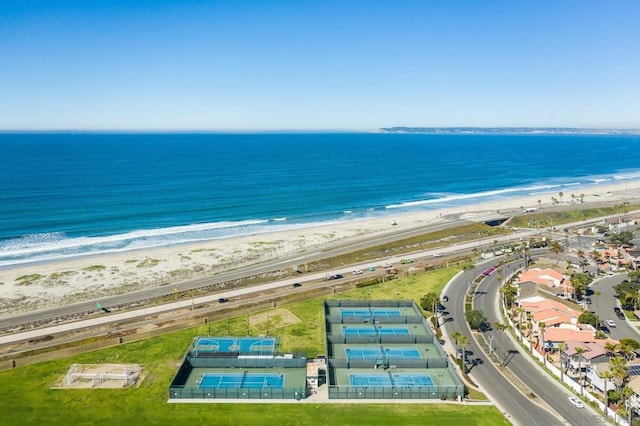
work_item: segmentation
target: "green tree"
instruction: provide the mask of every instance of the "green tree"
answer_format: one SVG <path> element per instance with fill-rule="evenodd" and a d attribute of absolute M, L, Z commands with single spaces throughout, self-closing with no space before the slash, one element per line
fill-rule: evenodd
<path fill-rule="evenodd" d="M 631 231 L 622 231 L 618 233 L 613 233 L 609 236 L 608 240 L 611 244 L 620 245 L 631 245 L 635 234 Z"/>
<path fill-rule="evenodd" d="M 628 273 L 628 277 L 629 281 L 637 283 L 640 282 L 640 270 L 636 270 Z"/>
<path fill-rule="evenodd" d="M 420 303 L 422 308 L 431 312 L 434 314 L 437 312 L 437 308 L 440 302 L 440 299 L 438 294 L 434 292 L 429 292 L 421 298 Z"/>
<path fill-rule="evenodd" d="M 482 326 L 486 323 L 487 320 L 482 310 L 470 310 L 465 313 L 465 317 L 471 329 L 476 330 L 480 330 Z"/>
<path fill-rule="evenodd" d="M 586 288 L 594 280 L 588 274 L 581 272 L 574 272 L 570 278 L 573 285 L 576 299 L 582 298 L 585 293 Z"/>
<path fill-rule="evenodd" d="M 582 324 L 588 324 L 593 326 L 596 327 L 599 322 L 599 318 L 598 317 L 595 313 L 588 311 L 584 311 L 578 318 L 578 322 Z"/>

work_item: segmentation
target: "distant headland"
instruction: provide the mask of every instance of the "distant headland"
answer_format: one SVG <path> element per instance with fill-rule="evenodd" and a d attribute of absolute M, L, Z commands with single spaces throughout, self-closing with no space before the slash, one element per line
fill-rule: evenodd
<path fill-rule="evenodd" d="M 589 128 L 535 127 L 388 127 L 378 129 L 384 133 L 419 133 L 442 134 L 550 134 L 569 135 L 573 134 L 580 135 L 609 135 L 636 135 L 640 134 L 640 129 L 607 129 Z"/>

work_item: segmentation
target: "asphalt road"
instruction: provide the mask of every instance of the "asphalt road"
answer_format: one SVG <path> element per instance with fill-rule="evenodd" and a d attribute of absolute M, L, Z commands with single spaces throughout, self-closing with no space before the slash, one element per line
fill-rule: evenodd
<path fill-rule="evenodd" d="M 613 338 L 617 340 L 628 337 L 638 340 L 640 337 L 639 332 L 625 320 L 620 320 L 612 309 L 619 304 L 615 296 L 614 285 L 618 284 L 627 278 L 627 274 L 619 274 L 612 277 L 606 277 L 596 280 L 590 285 L 590 289 L 594 292 L 600 292 L 600 296 L 590 295 L 592 302 L 589 306 L 590 310 L 597 313 L 602 321 L 612 320 L 616 323 L 616 328 L 608 327 L 608 334 Z"/>
<path fill-rule="evenodd" d="M 556 418 L 552 424 L 559 424 L 568 423 L 572 425 L 579 425 L 590 424 L 600 415 L 586 405 L 584 409 L 578 409 L 568 402 L 568 398 L 574 395 L 564 388 L 551 376 L 545 372 L 534 363 L 528 355 L 507 336 L 505 332 L 494 329 L 483 333 L 488 340 L 489 335 L 493 337 L 492 345 L 501 360 L 508 359 L 505 366 L 529 388 L 536 396 L 544 401 L 561 418 Z M 503 323 L 498 306 L 500 298 L 499 286 L 495 273 L 486 279 L 477 287 L 473 305 L 474 309 L 482 310 L 490 324 L 497 322 Z M 519 264 L 505 266 L 504 278 L 524 266 L 521 261 Z"/>
<path fill-rule="evenodd" d="M 523 426 L 536 425 L 546 426 L 563 424 L 563 422 L 533 402 L 519 391 L 504 377 L 493 363 L 486 359 L 480 348 L 471 338 L 467 350 L 473 352 L 470 356 L 477 363 L 471 369 L 469 375 L 472 380 L 480 385 L 483 390 L 489 393 L 502 411 L 506 412 L 507 417 L 512 423 Z M 455 331 L 470 337 L 472 334 L 464 317 L 464 311 L 465 295 L 470 282 L 484 270 L 498 261 L 493 260 L 477 267 L 472 271 L 460 274 L 448 285 L 446 290 L 449 301 L 444 304 L 448 314 L 443 319 L 448 318 L 443 327 L 448 336 Z"/>

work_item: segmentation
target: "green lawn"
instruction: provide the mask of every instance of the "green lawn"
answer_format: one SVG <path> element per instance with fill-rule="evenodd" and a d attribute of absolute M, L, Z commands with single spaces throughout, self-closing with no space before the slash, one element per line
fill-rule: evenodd
<path fill-rule="evenodd" d="M 189 344 L 194 336 L 207 334 L 208 326 L 203 325 L 196 328 L 77 356 L 71 359 L 47 362 L 1 372 L 0 425 L 61 424 L 150 424 L 281 425 L 384 425 L 394 422 L 399 425 L 431 424 L 480 425 L 492 425 L 509 424 L 496 407 L 441 404 L 310 404 L 296 403 L 274 404 L 167 404 L 168 386 L 180 363 Z M 106 389 L 84 390 L 52 390 L 48 387 L 63 375 L 72 363 L 96 363 L 100 362 L 144 364 L 149 367 L 149 374 L 139 388 L 116 390 Z M 282 348 L 286 351 L 305 351 L 311 357 L 324 352 L 321 298 L 285 306 L 300 319 L 302 323 L 280 328 L 270 329 L 270 334 L 281 338 Z M 439 291 L 459 269 L 448 268 L 409 277 L 332 296 L 336 298 L 409 299 L 417 301 L 428 291 Z M 211 324 L 212 334 L 226 334 L 246 335 L 248 328 L 255 333 L 249 326 L 246 317 L 237 317 Z"/>

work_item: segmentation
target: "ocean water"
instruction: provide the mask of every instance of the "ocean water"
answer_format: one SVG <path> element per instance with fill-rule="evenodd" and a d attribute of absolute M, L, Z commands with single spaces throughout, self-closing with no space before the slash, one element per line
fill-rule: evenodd
<path fill-rule="evenodd" d="M 640 179 L 640 136 L 628 135 L 411 134 L 359 133 L 323 134 L 226 134 L 4 133 L 0 138 L 0 268 L 29 262 L 53 260 L 81 255 L 130 250 L 302 227 L 313 224 L 392 215 L 533 194 L 548 202 L 551 196 L 587 193 L 590 186 Z"/>

